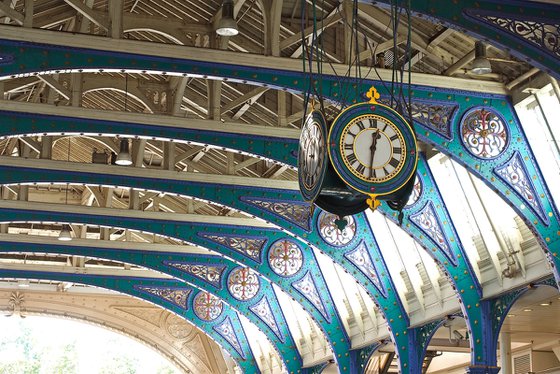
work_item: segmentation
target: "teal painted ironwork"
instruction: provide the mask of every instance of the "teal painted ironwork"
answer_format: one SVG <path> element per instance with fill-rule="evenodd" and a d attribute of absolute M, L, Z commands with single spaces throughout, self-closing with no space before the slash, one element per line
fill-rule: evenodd
<path fill-rule="evenodd" d="M 556 258 L 560 240 L 557 210 L 551 202 L 548 191 L 521 130 L 511 104 L 505 96 L 419 86 L 413 86 L 411 95 L 422 104 L 431 103 L 445 112 L 452 114 L 444 125 L 455 136 L 451 139 L 442 135 L 442 129 L 427 126 L 428 121 L 416 121 L 418 137 L 454 158 L 480 177 L 496 190 L 535 228 L 544 245 L 551 249 L 552 256 Z M 40 71 L 46 68 L 75 69 L 86 67 L 90 68 L 153 69 L 183 73 L 216 76 L 299 91 L 306 91 L 309 83 L 300 73 L 265 69 L 253 69 L 223 64 L 211 64 L 186 60 L 162 59 L 148 56 L 62 48 L 56 46 L 0 41 L 4 52 L 11 57 L 11 62 L 1 67 L 0 75 L 12 75 Z M 496 157 L 482 161 L 469 153 L 460 139 L 458 127 L 460 121 L 468 111 L 478 107 L 490 109 L 497 112 L 510 131 L 507 147 Z M 347 103 L 356 101 L 372 84 L 378 86 L 380 92 L 387 98 L 387 89 L 377 81 L 345 79 L 339 77 L 323 76 L 324 98 L 343 101 Z M 527 188 L 514 182 L 511 170 L 521 170 L 526 176 Z M 417 109 L 420 115 L 426 114 L 421 104 Z M 551 219 L 552 225 L 546 224 L 547 218 Z M 346 98 L 342 98 L 342 93 L 348 93 Z M 446 111 L 445 107 L 458 109 Z M 550 260 L 557 264 L 558 260 L 554 258 Z"/>
<path fill-rule="evenodd" d="M 237 310 L 244 315 L 258 328 L 265 334 L 277 351 L 289 372 L 296 372 L 302 366 L 302 362 L 296 349 L 294 341 L 288 329 L 279 304 L 272 289 L 271 284 L 261 277 L 258 292 L 251 299 L 244 302 L 237 302 L 228 291 L 227 281 L 231 271 L 236 269 L 237 265 L 218 256 L 206 256 L 165 252 L 155 252 L 135 250 L 111 249 L 93 246 L 83 246 L 42 244 L 1 241 L 0 252 L 40 252 L 83 256 L 107 259 L 136 265 L 152 269 L 172 276 L 185 282 L 191 287 L 205 291 L 216 296 L 231 308 Z M 265 297 L 267 301 L 267 310 L 259 309 L 260 313 L 256 313 L 254 306 Z M 214 287 L 209 281 L 209 270 L 201 273 L 203 266 L 207 269 L 214 269 L 212 278 L 218 278 Z M 190 265 L 190 274 L 186 269 L 186 265 Z"/>
<path fill-rule="evenodd" d="M 489 40 L 493 44 L 497 45 L 540 68 L 556 78 L 560 78 L 560 25 L 558 21 L 560 17 L 560 6 L 556 4 L 511 0 L 506 1 L 494 0 L 462 0 L 450 2 L 443 2 L 431 0 L 410 1 L 411 10 L 433 20 L 437 23 L 443 23 L 449 27 L 485 40 Z M 381 0 L 374 3 L 388 5 L 393 3 L 388 0 Z M 363 3 L 372 3 L 372 0 L 358 0 Z"/>
<path fill-rule="evenodd" d="M 253 309 L 265 296 L 276 314 L 283 331 L 286 326 L 271 286 L 265 278 L 259 277 L 260 286 L 259 291 L 250 301 L 239 301 L 232 297 L 228 291 L 227 281 L 237 265 L 228 259 L 215 256 L 205 256 L 155 252 L 151 254 L 141 251 L 101 249 L 97 248 L 81 252 L 80 248 L 65 247 L 71 252 L 80 251 L 79 255 L 110 258 L 119 261 L 129 262 L 162 271 L 216 295 L 236 308 L 267 335 L 269 339 L 278 347 L 279 352 L 286 356 L 286 361 L 296 365 L 300 360 L 296 352 L 292 351 L 295 346 L 287 330 L 281 332 L 286 338 L 282 343 L 275 331 Z M 200 224 L 182 221 L 144 219 L 121 217 L 116 218 L 109 216 L 99 216 L 85 213 L 77 214 L 7 209 L 0 208 L 0 215 L 3 221 L 50 221 L 84 223 L 94 225 L 115 226 L 160 234 L 185 240 L 196 245 L 204 246 L 237 259 L 237 263 L 245 262 L 245 258 L 234 250 L 230 250 L 218 244 L 199 239 L 198 233 L 215 232 L 225 236 L 243 236 L 247 238 L 267 238 L 270 242 L 285 239 L 286 235 L 274 230 L 259 230 L 245 226 L 230 227 L 223 225 Z M 267 278 L 276 278 L 282 289 L 296 299 L 311 315 L 325 333 L 327 339 L 333 346 L 333 353 L 341 355 L 337 361 L 343 363 L 349 350 L 344 344 L 346 340 L 342 325 L 335 310 L 332 300 L 328 299 L 328 293 L 323 279 L 313 266 L 314 262 L 308 255 L 301 271 L 291 279 L 281 279 L 267 266 L 260 267 L 253 264 L 245 265 L 257 271 L 267 274 Z M 306 297 L 296 288 L 290 286 L 306 277 L 312 276 L 320 300 L 316 303 Z M 220 274 L 219 280 L 214 283 L 209 281 L 209 277 L 203 277 L 200 273 L 186 272 L 184 268 L 186 264 L 196 264 L 214 268 L 225 268 L 213 271 Z M 336 350 L 336 346 L 343 347 Z"/>
<path fill-rule="evenodd" d="M 214 131 L 203 129 L 190 129 L 182 127 L 163 126 L 150 123 L 149 117 L 145 117 L 145 123 L 140 123 L 109 121 L 105 121 L 94 119 L 81 119 L 61 116 L 39 115 L 40 116 L 7 111 L 0 111 L 2 117 L 6 119 L 6 125 L 0 129 L 0 136 L 8 136 L 18 134 L 85 134 L 96 136 L 103 134 L 116 134 L 190 142 L 191 144 L 210 145 L 243 152 L 247 154 L 276 160 L 294 167 L 297 163 L 297 153 L 298 139 L 279 138 Z"/>
<path fill-rule="evenodd" d="M 442 135 L 441 129 L 434 129 L 426 125 L 427 121 L 416 121 L 418 138 L 433 145 L 467 167 L 500 193 L 537 232 L 544 246 L 551 249 L 551 261 L 558 265 L 557 253 L 560 240 L 557 210 L 551 202 L 547 188 L 538 169 L 508 98 L 504 96 L 413 85 L 411 95 L 420 102 L 428 102 L 445 109 L 445 105 L 458 108 L 448 113 L 454 113 L 445 124 L 454 136 L 450 139 Z M 207 75 L 240 80 L 248 83 L 269 85 L 303 92 L 308 89 L 309 81 L 300 73 L 260 68 L 256 69 L 223 64 L 217 64 L 175 59 L 162 59 L 150 56 L 115 53 L 7 41 L 0 41 L 3 52 L 10 56 L 10 62 L 0 68 L 0 75 L 25 74 L 49 69 L 110 68 L 170 71 L 187 74 Z M 461 140 L 462 135 L 458 130 L 462 117 L 475 108 L 491 109 L 496 112 L 510 132 L 508 146 L 492 159 L 484 159 L 471 155 Z M 350 103 L 364 99 L 360 97 L 372 84 L 377 85 L 380 92 L 387 100 L 387 89 L 378 81 L 349 79 L 324 75 L 322 84 L 324 98 Z M 526 176 L 523 187 L 513 180 L 512 170 L 521 172 Z M 423 115 L 425 111 L 419 106 L 418 113 Z"/>
<path fill-rule="evenodd" d="M 6 278 L 48 280 L 69 282 L 94 286 L 116 291 L 121 293 L 130 295 L 157 305 L 174 313 L 188 321 L 203 331 L 212 339 L 227 351 L 245 373 L 260 373 L 246 336 L 238 316 L 234 311 L 225 306 L 221 317 L 212 322 L 203 321 L 198 318 L 191 308 L 185 308 L 167 298 L 152 293 L 141 291 L 138 287 L 144 287 L 148 289 L 171 290 L 191 290 L 183 282 L 175 280 L 168 280 L 139 277 L 129 277 L 101 275 L 76 274 L 66 273 L 20 270 L 0 269 L 0 278 Z M 214 328 L 228 318 L 236 334 L 236 340 L 228 340 Z"/>
<path fill-rule="evenodd" d="M 302 304 L 302 305 L 318 323 L 331 343 L 337 342 L 333 347 L 334 352 L 341 355 L 339 359 L 344 360 L 349 349 L 344 329 L 312 250 L 306 245 L 298 246 L 303 255 L 300 269 L 289 277 L 278 273 L 271 267 L 269 259 L 271 246 L 280 241 L 292 242 L 292 237 L 274 229 L 258 229 L 247 227 L 230 227 L 223 225 L 200 224 L 184 222 L 172 222 L 176 226 L 173 232 L 169 232 L 169 221 L 146 220 L 142 223 L 135 219 L 99 217 L 109 225 L 159 233 L 178 238 L 224 254 L 238 263 L 247 266 L 270 279 Z M 11 168 L 0 166 L 0 183 L 44 182 L 105 183 L 144 189 L 152 189 L 161 188 L 163 183 L 166 187 L 166 192 L 179 193 L 211 200 L 215 199 L 220 203 L 239 208 L 236 204 L 240 196 L 251 195 L 252 189 L 211 184 L 191 184 L 178 181 L 144 178 L 137 178 L 89 173 L 60 171 L 43 169 L 40 173 L 18 168 Z M 292 285 L 312 276 L 313 283 L 306 282 L 320 294 L 320 299 L 310 298 Z M 269 194 L 277 196 L 285 191 L 272 189 Z M 231 198 L 231 203 L 220 201 L 220 196 Z M 68 215 L 60 215 L 58 221 L 69 220 Z M 77 222 L 86 217 L 91 215 L 81 215 L 75 218 Z M 264 216 L 278 221 L 277 217 Z"/>
<path fill-rule="evenodd" d="M 558 242 L 557 227 L 544 227 L 538 223 L 546 221 L 546 216 L 553 217 L 552 221 L 557 223 L 557 214 L 549 198 L 546 187 L 532 158 L 510 104 L 505 97 L 460 91 L 443 90 L 421 87 L 413 87 L 414 97 L 423 100 L 449 103 L 458 106 L 456 117 L 447 124 L 456 138 L 443 137 L 441 129 L 433 129 L 419 122 L 415 123 L 420 127 L 419 137 L 427 142 L 435 144 L 437 148 L 450 154 L 488 182 L 492 187 L 497 188 L 506 199 L 511 202 L 524 217 L 537 218 L 530 222 L 536 226 L 543 241 L 549 245 L 554 256 Z M 470 109 L 478 107 L 495 109 L 510 127 L 513 123 L 516 130 L 510 135 L 513 140 L 499 156 L 489 161 L 480 162 L 480 158 L 471 155 L 462 142 L 457 138 L 459 117 L 463 117 Z M 220 76 L 230 77 L 241 76 L 249 81 L 274 85 L 296 90 L 306 90 L 305 85 L 297 73 L 288 73 L 279 77 L 273 72 L 261 70 L 251 75 L 243 69 L 221 65 L 212 66 Z M 136 69 L 140 59 L 146 57 L 117 54 L 111 57 L 103 56 L 96 52 L 91 52 L 89 56 L 93 58 L 87 66 L 94 66 L 102 62 L 108 62 L 109 66 L 130 67 L 132 58 Z M 528 188 L 530 193 L 532 188 L 536 193 L 529 201 L 523 190 L 517 189 L 511 181 L 507 181 L 507 170 L 522 170 L 524 167 L 534 186 Z M 325 96 L 336 99 L 341 97 L 341 93 L 352 80 L 340 84 L 326 77 L 323 83 L 325 87 Z M 47 57 L 48 63 L 61 64 L 68 68 L 80 66 L 79 58 L 61 56 Z M 175 64 L 175 71 L 189 71 L 197 64 L 197 71 L 211 68 L 203 64 L 185 61 L 172 61 L 167 64 Z M 369 81 L 349 90 L 350 94 L 344 101 L 353 102 L 358 95 L 351 92 L 365 92 L 365 86 L 377 82 Z M 20 65 L 14 65 L 11 70 L 16 73 L 33 71 L 33 67 L 24 66 L 19 72 Z M 157 69 L 165 70 L 166 62 L 157 61 Z M 46 60 L 39 53 L 39 49 L 31 51 L 39 59 Z M 26 44 L 22 51 L 28 53 L 33 48 Z M 50 56 L 59 49 L 48 47 Z M 18 58 L 17 54 L 23 52 L 14 48 L 14 59 Z M 486 166 L 486 173 L 481 172 L 481 165 Z M 526 207 L 533 205 L 537 206 L 534 210 Z M 516 132 L 522 136 L 515 137 Z M 522 160 L 520 168 L 518 160 Z M 538 200 L 535 204 L 535 195 Z"/>
<path fill-rule="evenodd" d="M 493 345 L 497 347 L 501 328 L 507 317 L 507 315 L 515 303 L 522 296 L 527 292 L 538 287 L 547 286 L 557 289 L 558 285 L 554 277 L 549 277 L 530 284 L 524 287 L 515 289 L 489 300 L 490 306 L 492 324 L 489 339 L 492 339 Z"/>
<path fill-rule="evenodd" d="M 358 371 L 359 374 L 363 374 L 365 371 L 370 360 L 372 356 L 383 344 L 382 342 L 377 342 L 373 344 L 365 347 L 358 350 L 354 351 L 357 357 L 357 361 Z"/>
<path fill-rule="evenodd" d="M 302 202 L 298 192 L 278 189 L 243 188 L 209 183 L 187 183 L 183 181 L 155 179 L 140 177 L 127 177 L 125 167 L 119 175 L 98 174 L 85 171 L 65 171 L 49 169 L 31 169 L 0 166 L 0 184 L 32 182 L 68 182 L 94 184 L 101 183 L 153 190 L 165 188 L 165 192 L 182 194 L 202 198 L 240 209 L 276 224 L 299 235 L 305 241 L 301 248 L 305 260 L 297 278 L 278 276 L 265 260 L 267 252 L 263 251 L 259 262 L 221 243 L 213 237 L 230 238 L 234 236 L 250 239 L 266 238 L 268 247 L 279 240 L 290 240 L 289 236 L 277 230 L 254 229 L 243 227 L 235 228 L 198 224 L 180 225 L 177 231 L 169 232 L 169 224 L 166 232 L 162 232 L 154 221 L 149 221 L 150 229 L 134 221 L 129 224 L 121 217 L 117 220 L 106 218 L 102 221 L 96 220 L 96 225 L 106 221 L 111 225 L 161 233 L 187 241 L 225 254 L 236 261 L 252 268 L 279 285 L 303 305 L 320 324 L 324 330 L 339 347 L 343 346 L 344 330 L 330 298 L 327 287 L 308 242 L 326 253 L 359 281 L 373 298 L 386 318 L 394 336 L 393 340 L 398 347 L 408 347 L 410 339 L 407 335 L 408 319 L 391 279 L 387 268 L 366 218 L 362 213 L 353 217 L 356 234 L 346 243 L 329 244 L 322 235 L 332 222 L 321 218 L 321 211 L 317 209 L 312 216 L 307 217 L 309 228 L 303 229 L 292 215 L 277 214 L 283 210 L 278 208 L 284 204 L 296 205 L 308 212 L 296 216 L 310 214 L 310 207 Z M 330 315 L 321 314 L 321 303 L 314 304 L 291 287 L 304 274 L 312 274 L 316 286 Z M 403 351 L 399 356 L 403 369 L 409 366 L 407 352 Z M 345 357 L 350 349 L 340 348 L 341 357 Z M 69 220 L 68 215 L 60 215 L 59 221 Z M 243 198 L 252 200 L 252 204 L 244 204 Z M 273 207 L 263 203 L 274 203 Z M 81 215 L 77 220 L 83 219 L 85 215 Z M 113 167 L 107 166 L 107 171 Z"/>
<path fill-rule="evenodd" d="M 415 238 L 435 260 L 445 273 L 456 292 L 462 311 L 467 323 L 472 351 L 471 360 L 472 366 L 496 366 L 496 349 L 485 340 L 485 334 L 490 328 L 491 318 L 486 311 L 485 302 L 481 300 L 482 296 L 481 287 L 466 255 L 440 193 L 424 157 L 419 157 L 417 176 L 421 190 L 417 196 L 415 202 L 405 207 L 403 211 L 402 228 Z M 397 221 L 397 214 L 383 204 L 379 209 L 393 221 Z"/>

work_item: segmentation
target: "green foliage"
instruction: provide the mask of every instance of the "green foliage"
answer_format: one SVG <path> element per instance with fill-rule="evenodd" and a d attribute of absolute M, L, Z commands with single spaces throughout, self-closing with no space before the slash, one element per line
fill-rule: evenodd
<path fill-rule="evenodd" d="M 101 374 L 134 374 L 138 372 L 146 372 L 143 368 L 137 352 L 124 346 L 120 337 L 111 337 L 103 343 L 101 350 L 94 353 L 93 367 L 84 367 L 83 356 L 80 356 L 80 345 L 74 340 L 60 336 L 48 336 L 30 327 L 25 320 L 12 320 L 18 324 L 9 334 L 3 334 L 0 330 L 0 374 L 76 374 L 82 372 L 93 372 Z M 171 365 L 161 364 L 157 369 L 157 374 L 173 374 L 177 372 Z M 87 340 L 87 335 L 82 337 Z"/>

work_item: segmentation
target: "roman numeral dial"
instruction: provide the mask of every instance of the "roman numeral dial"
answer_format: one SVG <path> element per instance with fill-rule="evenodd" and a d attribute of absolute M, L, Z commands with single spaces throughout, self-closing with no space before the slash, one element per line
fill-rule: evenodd
<path fill-rule="evenodd" d="M 355 176 L 365 181 L 375 183 L 383 182 L 391 179 L 402 169 L 405 162 L 407 147 L 402 132 L 394 123 L 383 117 L 374 114 L 370 114 L 357 117 L 350 121 L 343 130 L 340 142 L 340 152 L 344 163 Z"/>

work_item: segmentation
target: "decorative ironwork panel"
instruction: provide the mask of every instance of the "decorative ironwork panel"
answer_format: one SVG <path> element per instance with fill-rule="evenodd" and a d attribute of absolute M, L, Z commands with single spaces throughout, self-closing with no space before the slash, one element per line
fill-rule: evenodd
<path fill-rule="evenodd" d="M 515 15 L 509 14 L 495 14 L 488 12 L 473 10 L 467 10 L 467 14 L 501 31 L 512 35 L 515 37 L 520 37 L 537 47 L 541 50 L 556 57 L 560 57 L 560 23 L 556 20 L 543 18 L 539 19 L 527 19 L 526 15 L 523 19 L 518 19 Z"/>
<path fill-rule="evenodd" d="M 458 108 L 458 104 L 451 105 L 446 103 L 426 102 L 415 100 L 413 100 L 411 104 L 412 115 L 414 121 L 434 131 L 445 138 L 449 140 L 453 139 L 453 134 L 451 124 Z"/>
<path fill-rule="evenodd" d="M 516 151 L 514 154 L 506 163 L 495 168 L 494 171 L 499 178 L 517 193 L 543 222 L 547 225 L 550 223 L 539 198 L 535 188 L 529 176 L 520 154 Z"/>
<path fill-rule="evenodd" d="M 256 261 L 260 263 L 262 250 L 267 240 L 263 238 L 244 237 L 211 233 L 199 233 L 199 236 L 203 237 L 226 247 L 234 250 Z"/>
<path fill-rule="evenodd" d="M 265 295 L 263 298 L 254 305 L 250 307 L 250 310 L 258 316 L 265 323 L 270 327 L 270 328 L 282 342 L 285 342 L 284 336 L 281 333 L 269 303 Z"/>
<path fill-rule="evenodd" d="M 307 231 L 311 231 L 311 218 L 312 214 L 311 209 L 311 205 L 306 203 L 296 203 L 292 201 L 285 201 L 261 198 L 241 197 L 241 200 L 257 207 L 262 210 L 272 213 L 286 220 Z"/>
<path fill-rule="evenodd" d="M 333 246 L 344 246 L 350 243 L 356 235 L 356 224 L 354 218 L 350 216 L 343 217 L 348 222 L 342 231 L 337 225 L 338 218 L 336 215 L 323 211 L 319 214 L 318 223 L 319 235 L 322 237 L 324 241 Z"/>
<path fill-rule="evenodd" d="M 201 319 L 205 321 L 212 321 L 218 318 L 221 314 L 223 310 L 223 303 L 220 299 L 213 295 L 207 292 L 199 292 L 194 299 L 193 304 L 193 309 L 195 314 Z"/>
<path fill-rule="evenodd" d="M 192 290 L 187 288 L 166 288 L 154 287 L 135 285 L 134 287 L 139 290 L 143 292 L 151 294 L 170 302 L 179 307 L 183 309 L 188 309 L 187 299 L 190 294 Z"/>
<path fill-rule="evenodd" d="M 226 317 L 221 323 L 212 328 L 225 339 L 241 356 L 245 358 L 245 354 L 240 344 L 232 324 L 230 318 Z"/>
<path fill-rule="evenodd" d="M 423 183 L 421 178 L 418 173 L 417 173 L 415 177 L 415 180 L 413 189 L 405 208 L 409 208 L 413 206 L 418 200 L 422 194 L 423 188 Z"/>
<path fill-rule="evenodd" d="M 275 273 L 282 276 L 291 276 L 297 273 L 301 268 L 303 264 L 303 255 L 301 250 L 297 243 L 291 240 L 282 239 L 273 243 L 270 247 L 268 255 L 268 259 L 270 266 Z"/>
<path fill-rule="evenodd" d="M 411 221 L 425 234 L 432 239 L 451 262 L 456 266 L 456 260 L 452 253 L 448 242 L 439 220 L 432 202 L 431 201 L 426 204 L 422 210 L 415 214 L 410 215 Z"/>
<path fill-rule="evenodd" d="M 217 288 L 221 288 L 221 278 L 223 273 L 227 266 L 211 266 L 200 264 L 187 263 L 183 262 L 178 262 L 164 261 L 164 264 L 175 268 L 179 270 L 192 275 L 208 283 Z"/>
<path fill-rule="evenodd" d="M 367 247 L 365 241 L 362 241 L 356 248 L 344 254 L 344 256 L 364 273 L 384 296 L 386 296 L 386 293 L 380 281 L 379 275 L 375 267 L 370 255 Z"/>
<path fill-rule="evenodd" d="M 313 278 L 310 272 L 307 272 L 301 280 L 292 283 L 293 287 L 297 290 L 314 305 L 325 318 L 330 322 L 330 317 L 327 312 L 324 305 L 319 293 L 317 289 Z"/>
<path fill-rule="evenodd" d="M 460 130 L 462 143 L 469 152 L 474 156 L 479 158 L 488 159 L 496 158 L 503 153 L 507 146 L 509 141 L 509 136 L 508 129 L 505 122 L 499 114 L 492 109 L 484 108 L 475 108 L 468 111 L 464 116 L 461 122 Z"/>
<path fill-rule="evenodd" d="M 246 267 L 236 267 L 230 274 L 228 278 L 228 288 L 233 297 L 239 300 L 244 301 L 251 299 L 259 292 L 260 286 L 260 282 L 257 273 Z"/>

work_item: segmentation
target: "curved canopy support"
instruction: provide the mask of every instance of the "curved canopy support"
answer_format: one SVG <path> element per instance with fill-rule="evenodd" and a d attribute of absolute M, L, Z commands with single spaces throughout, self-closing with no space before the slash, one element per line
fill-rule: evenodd
<path fill-rule="evenodd" d="M 212 340 L 201 330 L 181 317 L 156 305 L 124 295 L 117 295 L 102 290 L 92 293 L 89 289 L 82 293 L 78 287 L 67 289 L 62 292 L 54 287 L 50 289 L 43 287 L 18 288 L 15 284 L 7 283 L 0 285 L 0 310 L 7 315 L 27 317 L 38 316 L 77 321 L 86 324 L 92 324 L 100 328 L 117 333 L 144 344 L 166 358 L 184 372 L 207 374 L 216 374 L 225 370 L 230 364 L 216 349 Z M 13 302 L 17 296 L 17 306 Z"/>
<path fill-rule="evenodd" d="M 206 334 L 223 347 L 245 372 L 252 373 L 259 373 L 257 366 L 239 318 L 235 312 L 225 307 L 223 317 L 212 323 L 200 320 L 194 313 L 191 304 L 192 297 L 188 298 L 192 290 L 182 282 L 173 280 L 150 278 L 81 274 L 68 273 L 64 272 L 4 269 L 0 269 L 0 278 L 8 278 L 45 280 L 51 280 L 90 285 L 116 291 L 136 297 L 160 306 L 184 318 L 188 321 L 201 328 Z M 181 295 L 180 300 L 185 300 L 184 304 L 175 303 L 174 296 Z M 234 335 L 230 335 L 233 328 Z"/>

